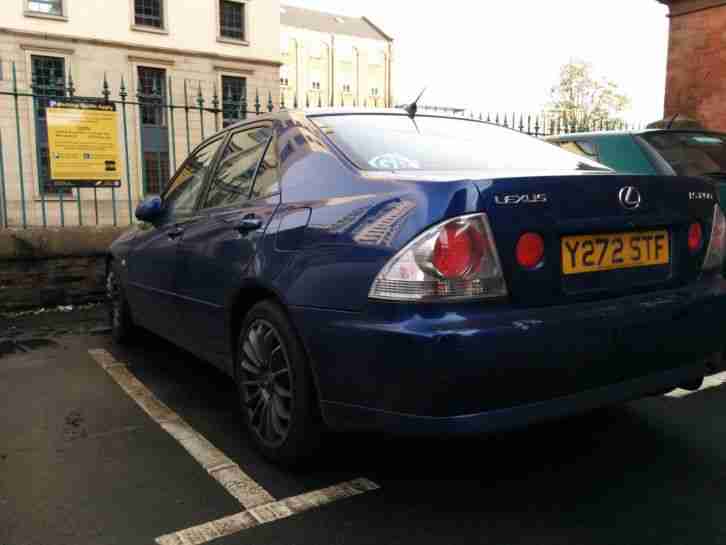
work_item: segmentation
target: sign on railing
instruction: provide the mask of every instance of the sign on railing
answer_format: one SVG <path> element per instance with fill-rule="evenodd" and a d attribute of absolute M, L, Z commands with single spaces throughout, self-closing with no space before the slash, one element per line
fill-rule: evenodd
<path fill-rule="evenodd" d="M 46 111 L 51 179 L 51 184 L 57 188 L 92 187 L 119 187 L 122 175 L 120 158 L 118 120 L 115 104 L 105 104 L 98 101 L 74 100 L 70 101 L 51 101 Z"/>

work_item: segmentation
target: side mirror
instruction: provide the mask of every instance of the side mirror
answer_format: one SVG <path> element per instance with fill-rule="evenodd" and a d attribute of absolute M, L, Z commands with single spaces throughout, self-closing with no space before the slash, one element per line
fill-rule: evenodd
<path fill-rule="evenodd" d="M 153 196 L 147 198 L 138 205 L 135 212 L 136 218 L 141 221 L 152 223 L 161 216 L 162 210 L 162 202 L 160 196 Z"/>

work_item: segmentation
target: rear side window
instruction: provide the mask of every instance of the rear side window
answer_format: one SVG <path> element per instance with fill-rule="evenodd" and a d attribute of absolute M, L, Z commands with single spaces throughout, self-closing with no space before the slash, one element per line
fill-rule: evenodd
<path fill-rule="evenodd" d="M 280 192 L 278 169 L 278 163 L 275 149 L 274 142 L 269 145 L 265 154 L 259 165 L 252 193 L 252 199 L 266 197 Z"/>
<path fill-rule="evenodd" d="M 242 204 L 249 199 L 256 170 L 272 134 L 272 128 L 267 126 L 238 131 L 231 136 L 210 186 L 202 208 L 209 208 L 230 206 Z"/>
<path fill-rule="evenodd" d="M 716 174 L 726 172 L 726 136 L 706 133 L 684 132 L 671 131 L 669 132 L 645 133 L 640 136 L 656 150 L 678 175 L 691 176 L 698 176 L 706 174 Z"/>
<path fill-rule="evenodd" d="M 550 144 L 508 129 L 476 121 L 428 116 L 417 116 L 414 121 L 405 115 L 351 114 L 310 117 L 359 168 L 367 170 L 479 170 L 516 169 L 549 170 L 609 170 L 603 166 L 584 157 L 577 157 Z"/>

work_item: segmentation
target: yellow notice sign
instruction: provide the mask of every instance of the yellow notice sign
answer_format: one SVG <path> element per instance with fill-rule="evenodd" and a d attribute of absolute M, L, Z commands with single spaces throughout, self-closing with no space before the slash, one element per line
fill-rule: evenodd
<path fill-rule="evenodd" d="M 97 105 L 80 103 L 58 104 L 47 109 L 47 121 L 51 179 L 55 182 L 84 181 L 117 181 L 121 179 L 121 165 L 118 138 L 118 114 L 111 105 Z"/>

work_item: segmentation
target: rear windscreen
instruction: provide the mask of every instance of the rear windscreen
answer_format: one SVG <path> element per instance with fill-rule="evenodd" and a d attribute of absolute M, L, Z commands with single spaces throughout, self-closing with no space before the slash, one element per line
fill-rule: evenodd
<path fill-rule="evenodd" d="M 669 164 L 678 175 L 691 176 L 698 176 L 708 174 L 718 174 L 726 172 L 726 137 L 721 135 L 705 133 L 681 132 L 669 132 L 647 133 L 640 136 L 654 148 Z"/>
<path fill-rule="evenodd" d="M 388 114 L 315 115 L 310 117 L 358 167 L 365 170 L 470 170 L 493 169 L 572 170 L 610 170 L 600 164 L 560 149 L 553 145 L 509 129 L 471 120 L 417 115 L 414 121 L 406 115 Z"/>

